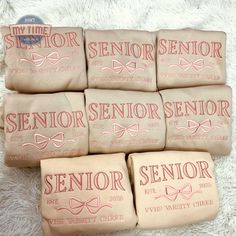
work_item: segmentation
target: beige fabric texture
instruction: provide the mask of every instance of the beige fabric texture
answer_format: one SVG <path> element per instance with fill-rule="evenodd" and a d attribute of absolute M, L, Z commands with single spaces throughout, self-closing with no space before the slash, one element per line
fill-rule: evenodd
<path fill-rule="evenodd" d="M 132 30 L 85 30 L 86 54 L 88 66 L 88 80 L 89 88 L 97 88 L 130 90 L 149 91 L 157 91 L 156 82 L 156 34 L 152 32 Z"/>
<path fill-rule="evenodd" d="M 194 223 L 215 218 L 218 211 L 219 205 L 218 192 L 216 186 L 213 169 L 214 165 L 209 153 L 199 152 L 190 152 L 166 151 L 165 152 L 141 153 L 130 154 L 128 162 L 131 170 L 131 175 L 133 179 L 136 207 L 138 219 L 138 227 L 145 229 L 157 229 L 182 225 Z"/>
<path fill-rule="evenodd" d="M 0 106 L 0 129 L 3 129 L 4 128 L 4 124 L 3 113 L 3 106 Z"/>
<path fill-rule="evenodd" d="M 137 151 L 160 150 L 164 148 L 165 142 L 165 131 L 166 131 L 163 107 L 160 95 L 156 92 L 119 91 L 105 90 L 89 89 L 85 90 L 86 104 L 86 109 L 89 126 L 89 153 L 106 153 L 123 152 L 127 153 Z"/>
<path fill-rule="evenodd" d="M 41 208 L 43 220 L 42 224 L 44 236 L 73 236 L 82 233 L 102 233 L 134 228 L 136 224 L 137 220 L 135 213 L 133 202 L 133 197 L 130 185 L 128 172 L 125 160 L 125 153 L 87 156 L 76 158 L 49 159 L 41 161 L 41 169 L 42 191 Z"/>
<path fill-rule="evenodd" d="M 196 30 L 192 29 L 184 29 L 180 30 L 162 30 L 158 31 L 157 60 L 157 83 L 159 89 L 179 87 L 187 87 L 203 85 L 220 84 L 225 84 L 226 80 L 226 35 L 224 32 Z"/>
<path fill-rule="evenodd" d="M 38 166 L 41 159 L 53 157 L 76 156 L 86 155 L 88 152 L 88 126 L 85 112 L 84 97 L 83 93 L 66 92 L 68 93 L 44 94 L 37 94 L 33 95 L 29 94 L 10 94 L 6 95 L 4 103 L 4 112 L 5 152 L 5 163 L 9 166 L 23 167 Z"/>
<path fill-rule="evenodd" d="M 166 137 L 166 149 L 202 151 L 207 151 L 214 155 L 225 155 L 229 154 L 232 148 L 231 140 L 232 130 L 231 126 L 232 120 L 232 89 L 228 86 L 220 85 L 212 86 L 206 86 L 191 88 L 175 89 L 163 90 L 160 92 L 163 100 L 165 113 L 167 130 Z"/>
<path fill-rule="evenodd" d="M 26 45 L 20 42 L 20 40 L 16 37 L 11 35 L 8 27 L 2 27 L 1 31 L 4 37 L 5 45 L 5 62 L 7 66 L 5 80 L 6 88 L 26 93 L 54 92 L 59 91 L 79 91 L 84 89 L 87 87 L 86 64 L 84 48 L 83 33 L 82 28 L 76 27 L 51 27 L 51 35 L 43 37 L 41 41 L 35 45 Z"/>

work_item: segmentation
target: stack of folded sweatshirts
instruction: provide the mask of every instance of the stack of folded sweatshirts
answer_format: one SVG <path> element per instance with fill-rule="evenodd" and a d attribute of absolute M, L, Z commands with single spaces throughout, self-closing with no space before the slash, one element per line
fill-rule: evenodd
<path fill-rule="evenodd" d="M 6 87 L 18 92 L 7 94 L 4 100 L 2 123 L 5 134 L 5 162 L 7 166 L 26 167 L 41 166 L 42 193 L 41 208 L 43 220 L 42 227 L 45 236 L 71 236 L 80 233 L 101 233 L 134 228 L 157 229 L 193 223 L 214 218 L 218 212 L 219 200 L 214 175 L 214 164 L 210 155 L 228 155 L 231 150 L 231 88 L 225 85 L 226 77 L 225 33 L 187 29 L 181 30 L 162 30 L 155 32 L 128 30 L 85 30 L 84 36 L 81 28 L 53 27 L 50 35 L 42 38 L 40 42 L 29 45 L 22 43 L 19 38 L 11 36 L 8 27 L 2 27 L 6 49 L 5 62 L 7 64 Z"/>

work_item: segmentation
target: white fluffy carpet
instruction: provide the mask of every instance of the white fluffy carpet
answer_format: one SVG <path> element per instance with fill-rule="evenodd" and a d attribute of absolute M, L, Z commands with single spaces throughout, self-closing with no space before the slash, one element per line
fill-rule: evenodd
<path fill-rule="evenodd" d="M 45 21 L 43 22 L 57 26 L 81 26 L 85 28 L 107 29 L 122 28 L 152 30 L 157 30 L 163 28 L 178 28 L 191 27 L 199 29 L 218 30 L 224 30 L 227 34 L 227 83 L 236 90 L 236 1 L 230 0 L 181 0 L 177 1 L 173 0 L 154 1 L 128 0 L 99 0 L 95 1 L 89 0 L 60 0 L 56 1 L 44 0 L 0 0 L 0 24 L 8 24 L 15 23 L 22 16 L 28 14 L 33 14 L 37 15 Z M 9 168 L 5 167 L 3 163 L 4 151 L 3 132 L 0 130 L 0 236 L 41 236 L 41 220 L 39 208 L 40 190 L 40 173 L 39 169 L 23 169 Z M 119 232 L 113 235 L 205 235 L 236 235 L 236 132 L 235 128 L 236 104 L 235 96 L 233 102 L 233 149 L 230 156 L 215 159 L 216 174 L 220 197 L 220 210 L 218 216 L 214 221 L 177 228 L 158 231 L 143 231 L 136 229 L 132 231 L 124 232 Z M 2 101 L 2 97 L 5 92 L 3 76 L 0 77 L 0 104 Z M 0 41 L 0 59 L 3 59 L 2 41 Z"/>

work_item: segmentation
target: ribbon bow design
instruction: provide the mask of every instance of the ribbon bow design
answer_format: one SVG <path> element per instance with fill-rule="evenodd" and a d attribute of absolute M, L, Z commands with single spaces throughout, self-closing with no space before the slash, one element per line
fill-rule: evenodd
<path fill-rule="evenodd" d="M 132 124 L 126 127 L 123 126 L 119 124 L 115 123 L 113 125 L 113 131 L 114 135 L 118 138 L 122 137 L 125 133 L 128 133 L 131 137 L 136 136 L 138 135 L 139 129 L 139 124 L 135 123 L 136 124 Z"/>
<path fill-rule="evenodd" d="M 23 62 L 28 62 L 34 65 L 39 67 L 39 66 L 43 65 L 44 62 L 47 61 L 51 64 L 54 65 L 58 64 L 61 60 L 65 59 L 69 59 L 69 57 L 60 57 L 59 53 L 58 52 L 54 52 L 47 54 L 49 55 L 44 56 L 34 52 L 32 53 L 31 54 L 31 58 L 29 59 L 25 58 L 21 58 L 20 61 Z"/>
<path fill-rule="evenodd" d="M 117 123 L 113 123 L 113 128 L 112 132 L 106 131 L 103 132 L 103 134 L 113 134 L 116 138 L 120 138 L 126 133 L 130 135 L 132 137 L 137 136 L 140 131 L 144 131 L 146 132 L 149 130 L 141 130 L 138 123 L 131 124 L 126 127 Z"/>
<path fill-rule="evenodd" d="M 129 74 L 133 74 L 138 70 L 144 70 L 143 68 L 137 67 L 137 63 L 133 61 L 130 61 L 124 64 L 121 62 L 117 60 L 112 60 L 112 65 L 111 69 L 110 67 L 103 67 L 102 70 L 107 70 L 105 69 L 111 70 L 116 73 L 119 74 L 124 70 L 128 71 Z"/>
<path fill-rule="evenodd" d="M 198 59 L 192 62 L 191 62 L 184 58 L 179 58 L 179 64 L 173 64 L 169 66 L 172 67 L 178 67 L 184 71 L 188 71 L 191 67 L 192 68 L 196 71 L 200 71 L 206 68 L 211 68 L 213 67 L 209 65 L 205 65 L 204 59 Z"/>
<path fill-rule="evenodd" d="M 28 146 L 33 146 L 40 150 L 42 150 L 46 148 L 50 142 L 52 143 L 54 147 L 58 148 L 62 147 L 65 143 L 66 142 L 74 142 L 76 141 L 72 139 L 70 140 L 65 140 L 64 134 L 63 132 L 59 132 L 49 137 L 37 133 L 35 134 L 34 135 L 34 142 L 32 143 L 26 143 L 22 144 L 23 147 Z"/>
<path fill-rule="evenodd" d="M 217 124 L 213 125 L 211 120 L 209 119 L 207 119 L 201 122 L 199 122 L 192 120 L 187 120 L 187 125 L 188 126 L 184 127 L 185 126 L 175 127 L 180 130 L 181 129 L 186 129 L 190 131 L 192 133 L 190 134 L 195 134 L 199 130 L 203 131 L 204 133 L 208 133 L 211 129 L 215 128 L 219 128 L 221 127 L 220 124 Z"/>
<path fill-rule="evenodd" d="M 108 204 L 106 204 L 102 205 L 99 197 L 93 197 L 89 200 L 85 201 L 83 201 L 78 198 L 73 197 L 69 199 L 69 207 L 60 207 L 56 209 L 59 210 L 66 210 L 70 212 L 70 213 L 74 215 L 78 215 L 86 208 L 90 214 L 95 214 L 103 208 L 106 207 L 112 208 L 112 206 Z"/>
<path fill-rule="evenodd" d="M 155 199 L 159 199 L 159 198 L 163 197 L 171 201 L 175 201 L 179 195 L 184 199 L 187 200 L 191 199 L 194 194 L 198 193 L 202 193 L 202 191 L 197 191 L 193 192 L 192 187 L 192 185 L 188 183 L 189 184 L 186 184 L 182 187 L 179 189 L 173 188 L 175 187 L 169 186 L 170 185 L 165 186 L 165 194 L 161 195 L 155 197 Z"/>
<path fill-rule="evenodd" d="M 200 129 L 204 132 L 204 133 L 209 132 L 212 126 L 212 124 L 211 120 L 207 119 L 201 122 L 197 122 L 192 120 L 188 120 L 187 122 L 187 126 L 188 128 L 193 130 L 192 132 L 193 134 L 197 132 L 199 128 Z"/>

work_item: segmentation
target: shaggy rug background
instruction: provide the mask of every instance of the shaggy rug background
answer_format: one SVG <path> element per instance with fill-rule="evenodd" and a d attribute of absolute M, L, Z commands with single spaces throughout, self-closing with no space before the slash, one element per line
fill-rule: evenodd
<path fill-rule="evenodd" d="M 235 91 L 236 85 L 236 1 L 230 0 L 207 0 L 176 1 L 171 0 L 155 1 L 127 0 L 107 1 L 99 0 L 95 1 L 89 0 L 78 1 L 74 0 L 60 0 L 56 1 L 44 0 L 0 0 L 0 24 L 8 24 L 15 23 L 22 16 L 28 14 L 34 14 L 39 16 L 46 23 L 56 26 L 81 26 L 85 28 L 107 29 L 122 28 L 150 30 L 154 31 L 163 28 L 178 28 L 191 27 L 199 29 L 218 30 L 224 30 L 227 34 L 227 82 Z M 40 197 L 40 174 L 39 169 L 24 169 L 8 168 L 4 166 L 3 161 L 4 153 L 3 136 L 3 132 L 0 130 L 0 236 L 41 236 L 41 220 L 38 205 Z M 233 105 L 233 149 L 230 156 L 224 157 L 219 157 L 215 159 L 215 166 L 220 198 L 220 210 L 218 216 L 214 221 L 177 228 L 158 231 L 142 231 L 137 229 L 132 231 L 115 233 L 114 235 L 188 235 L 236 235 L 236 132 L 235 127 L 236 105 L 236 101 L 234 96 Z M 3 94 L 7 92 L 4 86 L 3 71 L 0 80 L 0 102 L 1 104 Z M 2 41 L 0 41 L 0 59 L 3 59 Z"/>

